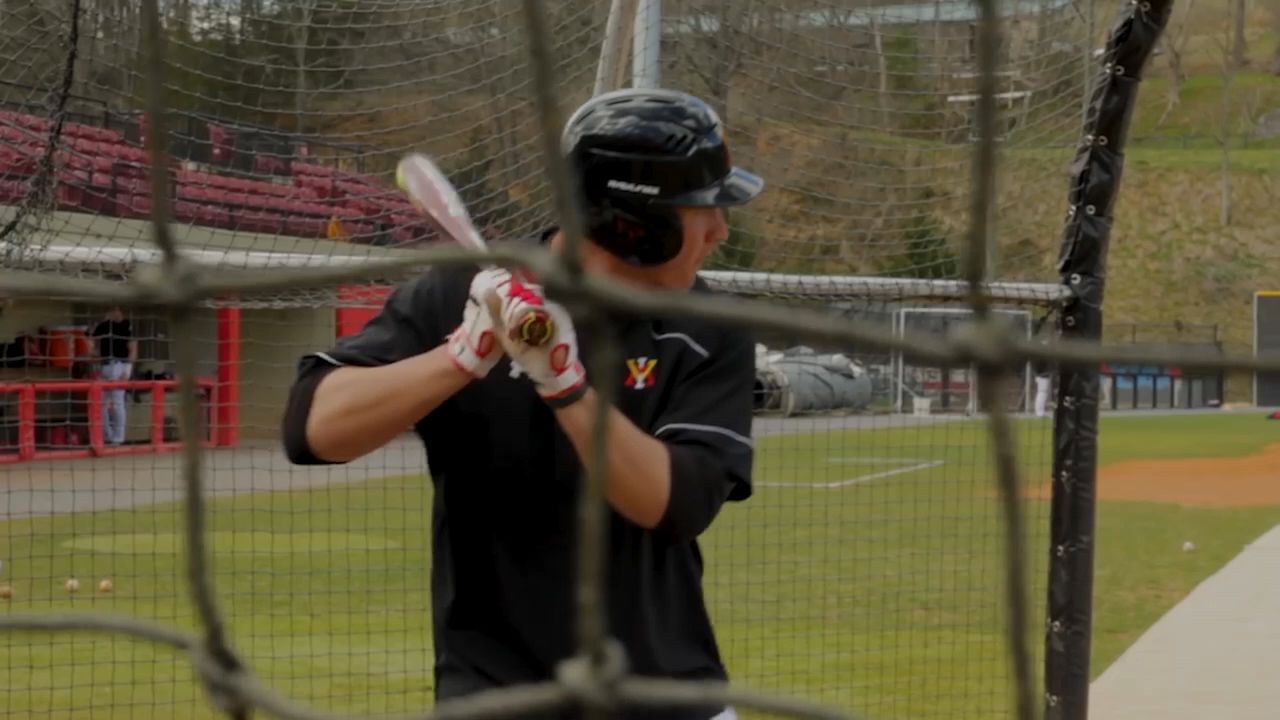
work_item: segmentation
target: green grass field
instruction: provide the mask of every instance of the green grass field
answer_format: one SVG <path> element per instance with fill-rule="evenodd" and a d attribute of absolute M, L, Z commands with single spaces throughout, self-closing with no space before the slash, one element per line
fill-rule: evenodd
<path fill-rule="evenodd" d="M 928 427 L 826 432 L 760 439 L 755 499 L 727 509 L 705 540 L 708 591 L 724 649 L 736 681 L 886 718 L 996 717 L 1009 705 L 1002 616 L 1001 535 L 985 425 L 953 421 Z M 422 478 L 401 478 L 301 491 L 261 493 L 215 500 L 209 513 L 217 590 L 235 646 L 267 682 L 306 704 L 336 711 L 374 714 L 429 706 L 431 674 L 428 598 L 428 483 Z M 181 571 L 178 509 L 169 504 L 0 523 L 0 557 L 17 595 L 3 606 L 12 610 L 96 609 L 130 613 L 185 627 L 193 627 Z M 1101 671 L 1162 613 L 1263 531 L 1280 522 L 1280 508 L 1206 509 L 1163 504 L 1106 502 L 1099 509 L 1094 674 Z M 21 633 L 0 639 L 0 717 L 116 718 L 213 717 L 183 658 L 144 643 L 82 634 Z M 1251 415 L 1105 418 L 1101 446 L 1103 461 L 1248 455 L 1280 439 L 1280 426 Z M 1033 623 L 1027 633 L 1039 662 L 1047 548 L 1047 501 L 1025 501 Z M 1017 425 L 1025 487 L 1041 486 L 1048 474 L 1048 422 L 1027 420 Z M 93 591 L 98 577 L 112 577 L 116 591 L 106 597 Z M 72 573 L 85 585 L 73 599 L 61 585 Z M 1181 552 L 1184 538 L 1196 538 L 1198 552 Z M 128 483 L 127 477 L 103 477 L 103 483 Z"/>

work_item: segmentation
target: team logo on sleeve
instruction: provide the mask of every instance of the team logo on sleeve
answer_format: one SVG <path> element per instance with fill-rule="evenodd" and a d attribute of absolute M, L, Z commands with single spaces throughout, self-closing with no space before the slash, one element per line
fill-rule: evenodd
<path fill-rule="evenodd" d="M 657 363 L 657 358 L 640 357 L 627 359 L 626 363 L 629 373 L 625 386 L 639 390 L 652 386 L 656 381 L 654 370 Z"/>

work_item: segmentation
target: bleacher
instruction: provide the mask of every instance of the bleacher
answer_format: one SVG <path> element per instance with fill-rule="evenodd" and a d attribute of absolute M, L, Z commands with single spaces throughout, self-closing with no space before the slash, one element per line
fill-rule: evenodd
<path fill-rule="evenodd" d="M 436 236 L 400 192 L 370 175 L 330 167 L 306 158 L 258 152 L 236 147 L 237 132 L 222 123 L 197 119 L 208 141 L 179 143 L 179 147 L 203 146 L 203 153 L 172 153 L 167 175 L 175 222 L 234 231 L 335 240 L 401 248 L 431 241 Z M 152 208 L 148 153 L 144 148 L 146 127 L 139 115 L 130 127 L 132 139 L 116 128 L 75 121 L 63 122 L 52 158 L 57 180 L 53 202 L 57 210 L 133 219 L 148 218 Z M 50 119 L 14 110 L 0 110 L 0 205 L 18 205 L 28 200 L 39 184 L 32 182 L 47 154 L 52 125 Z"/>

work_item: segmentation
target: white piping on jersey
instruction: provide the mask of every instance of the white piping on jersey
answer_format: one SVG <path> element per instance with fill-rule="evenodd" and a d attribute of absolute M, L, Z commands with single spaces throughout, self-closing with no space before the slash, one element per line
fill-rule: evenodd
<path fill-rule="evenodd" d="M 337 366 L 343 366 L 344 364 L 337 360 L 327 353 L 323 352 L 317 352 L 313 354 L 318 357 L 332 365 Z"/>
<path fill-rule="evenodd" d="M 716 433 L 724 435 L 749 447 L 753 446 L 752 440 L 747 437 L 728 429 L 716 426 L 687 423 L 673 423 L 662 426 L 653 433 L 656 437 L 668 430 L 683 429 Z"/>
<path fill-rule="evenodd" d="M 709 358 L 709 352 L 689 336 L 685 334 L 676 332 L 660 334 L 655 333 L 651 329 L 651 334 L 654 340 L 675 339 L 682 340 L 694 351 L 700 354 L 704 358 Z"/>

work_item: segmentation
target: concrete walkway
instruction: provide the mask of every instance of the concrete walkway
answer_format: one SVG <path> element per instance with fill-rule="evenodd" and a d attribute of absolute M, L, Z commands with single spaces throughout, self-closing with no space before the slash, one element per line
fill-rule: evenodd
<path fill-rule="evenodd" d="M 1280 713 L 1280 525 L 1247 546 L 1242 553 L 1196 588 L 1145 633 L 1091 685 L 1089 720 L 1219 720 L 1274 720 Z"/>

